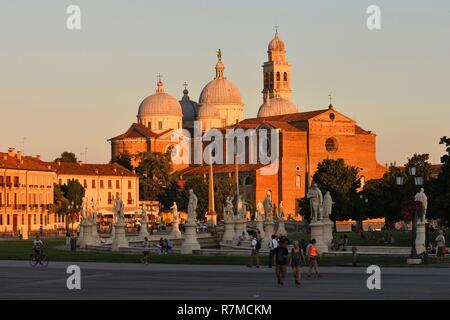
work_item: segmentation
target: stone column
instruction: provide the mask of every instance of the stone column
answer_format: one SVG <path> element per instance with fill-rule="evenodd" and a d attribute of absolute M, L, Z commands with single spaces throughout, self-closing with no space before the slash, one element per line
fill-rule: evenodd
<path fill-rule="evenodd" d="M 264 249 L 268 249 L 269 242 L 272 240 L 272 236 L 274 233 L 274 223 L 272 222 L 265 222 L 264 227 L 265 225 L 265 235 L 261 243 L 261 248 Z"/>
<path fill-rule="evenodd" d="M 425 252 L 426 251 L 425 240 L 425 225 L 426 221 L 424 221 L 418 220 L 416 227 L 416 239 L 415 243 L 417 254 L 419 255 Z"/>
<path fill-rule="evenodd" d="M 80 226 L 81 229 L 82 227 L 83 233 L 82 235 L 80 230 L 80 236 L 78 239 L 78 244 L 80 248 L 86 248 L 87 245 L 93 245 L 94 241 L 92 233 L 92 229 L 93 225 L 90 221 L 84 221 Z"/>
<path fill-rule="evenodd" d="M 148 222 L 141 222 L 140 230 L 139 233 L 139 237 L 142 237 L 144 239 L 146 237 L 148 238 L 150 236 L 148 232 L 147 223 Z"/>
<path fill-rule="evenodd" d="M 256 229 L 260 231 L 260 235 L 262 239 L 265 237 L 264 225 L 264 221 L 259 219 L 256 222 Z"/>
<path fill-rule="evenodd" d="M 316 241 L 316 246 L 319 251 L 320 255 L 321 254 L 328 251 L 328 247 L 325 245 L 323 236 L 324 232 L 324 226 L 323 222 L 319 221 L 316 221 L 310 224 L 311 234 L 311 239 L 315 239 Z"/>
<path fill-rule="evenodd" d="M 327 247 L 329 249 L 331 245 L 333 238 L 333 233 L 334 223 L 329 219 L 324 219 L 323 224 L 324 224 L 323 231 L 323 239 L 324 243 Z"/>
<path fill-rule="evenodd" d="M 197 226 L 195 222 L 188 222 L 185 226 L 185 238 L 182 244 L 181 249 L 181 254 L 192 254 L 194 249 L 195 250 L 199 250 L 200 249 L 200 245 L 197 239 L 197 232 L 196 230 Z"/>
<path fill-rule="evenodd" d="M 235 237 L 235 222 L 233 221 L 226 221 L 225 219 L 225 224 L 224 233 L 222 239 L 222 243 L 227 244 L 232 244 Z"/>
<path fill-rule="evenodd" d="M 113 251 L 119 251 L 119 248 L 124 247 L 128 247 L 129 245 L 127 239 L 126 241 L 125 228 L 125 223 L 116 223 L 113 225 L 114 231 L 114 236 L 111 249 Z"/>
<path fill-rule="evenodd" d="M 245 221 L 239 218 L 236 220 L 235 227 L 235 231 L 234 235 L 233 244 L 236 245 L 239 243 L 239 238 L 245 230 L 244 231 L 244 227 Z"/>
<path fill-rule="evenodd" d="M 277 233 L 276 231 L 277 236 L 287 236 L 287 232 L 285 228 L 285 223 L 283 219 L 279 219 L 281 220 L 278 220 L 278 224 Z"/>

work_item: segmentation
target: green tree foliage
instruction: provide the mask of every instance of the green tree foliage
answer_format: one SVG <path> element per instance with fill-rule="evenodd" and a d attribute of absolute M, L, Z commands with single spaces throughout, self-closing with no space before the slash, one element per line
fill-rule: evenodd
<path fill-rule="evenodd" d="M 69 200 L 66 198 L 61 186 L 58 184 L 54 184 L 54 202 L 53 209 L 54 207 L 54 212 L 58 214 L 66 214 L 68 211 L 69 204 Z"/>
<path fill-rule="evenodd" d="M 433 170 L 432 164 L 429 161 L 429 154 L 414 154 L 411 158 L 407 158 L 409 159 L 405 165 L 405 169 L 409 171 L 409 168 L 414 167 L 416 168 L 416 176 L 420 176 L 424 178 L 424 180 L 428 181 L 429 180 Z"/>
<path fill-rule="evenodd" d="M 140 200 L 157 200 L 160 195 L 166 188 L 170 187 L 171 179 L 172 166 L 169 153 L 150 152 L 146 153 L 142 153 L 137 156 L 140 161 L 139 166 L 135 169 L 140 178 Z"/>
<path fill-rule="evenodd" d="M 434 181 L 433 186 L 434 194 L 430 202 L 430 207 L 428 211 L 432 213 L 435 217 L 442 218 L 446 221 L 450 221 L 450 137 L 445 136 L 440 139 L 440 144 L 444 145 L 446 153 L 441 157 L 442 168 L 436 180 Z"/>
<path fill-rule="evenodd" d="M 77 159 L 74 153 L 66 151 L 64 151 L 61 155 L 60 157 L 55 159 L 55 163 L 57 161 L 68 163 L 77 163 Z"/>
<path fill-rule="evenodd" d="M 116 163 L 131 171 L 133 170 L 133 167 L 131 163 L 132 157 L 130 153 L 126 151 L 113 158 L 110 162 L 111 163 Z"/>
<path fill-rule="evenodd" d="M 77 213 L 81 212 L 82 200 L 85 194 L 85 190 L 78 180 L 72 179 L 70 179 L 67 185 L 63 185 L 61 188 L 62 192 L 64 193 L 64 197 L 68 200 L 68 203 L 73 205 L 75 209 L 73 211 Z"/>
<path fill-rule="evenodd" d="M 355 203 L 357 200 L 357 190 L 360 186 L 360 181 L 358 177 L 358 168 L 346 165 L 343 159 L 331 160 L 332 159 L 327 159 L 318 164 L 317 170 L 313 177 L 313 181 L 318 184 L 318 185 L 324 196 L 327 191 L 329 191 L 334 201 L 332 219 L 343 220 L 351 218 L 359 220 L 359 217 L 355 215 L 362 213 L 356 210 Z M 300 213 L 308 219 L 310 219 L 310 214 L 309 201 L 305 197 L 300 203 L 301 211 Z"/>

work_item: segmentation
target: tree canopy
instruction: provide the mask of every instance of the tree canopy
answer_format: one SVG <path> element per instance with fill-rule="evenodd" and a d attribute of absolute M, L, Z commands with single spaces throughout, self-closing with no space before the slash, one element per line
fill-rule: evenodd
<path fill-rule="evenodd" d="M 170 154 L 167 153 L 152 152 L 142 153 L 137 156 L 140 162 L 138 167 L 135 169 L 140 178 L 140 200 L 157 200 L 159 195 L 167 188 L 170 186 L 171 181 L 170 177 L 172 172 L 172 165 L 170 161 Z"/>
<path fill-rule="evenodd" d="M 61 155 L 60 157 L 55 159 L 55 163 L 57 161 L 68 163 L 77 163 L 77 159 L 74 153 L 72 152 L 64 151 Z"/>
<path fill-rule="evenodd" d="M 116 163 L 131 171 L 133 170 L 133 167 L 131 162 L 132 158 L 132 156 L 128 151 L 119 154 L 119 155 L 114 157 L 110 162 L 111 163 Z"/>

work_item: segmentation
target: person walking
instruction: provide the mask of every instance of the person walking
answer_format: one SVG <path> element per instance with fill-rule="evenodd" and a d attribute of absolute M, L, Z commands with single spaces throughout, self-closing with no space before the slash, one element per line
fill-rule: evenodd
<path fill-rule="evenodd" d="M 436 238 L 435 240 L 436 244 L 436 253 L 439 260 L 443 260 L 444 257 L 446 253 L 445 237 L 444 236 L 443 230 L 439 230 L 439 234 Z"/>
<path fill-rule="evenodd" d="M 290 260 L 290 264 L 292 268 L 294 279 L 295 285 L 300 285 L 301 277 L 301 267 L 305 262 L 305 258 L 303 254 L 303 252 L 299 245 L 299 241 L 294 241 L 294 245 L 292 249 L 291 248 Z"/>
<path fill-rule="evenodd" d="M 159 241 L 160 254 L 163 254 L 165 249 L 165 242 L 163 238 L 161 237 Z"/>
<path fill-rule="evenodd" d="M 287 264 L 288 260 L 289 252 L 287 248 L 287 241 L 283 240 L 279 242 L 277 247 L 274 251 L 275 260 L 276 268 L 276 274 L 279 286 L 280 285 L 284 285 L 284 281 L 287 270 Z"/>
<path fill-rule="evenodd" d="M 143 258 L 141 260 L 142 263 L 148 264 L 149 252 L 149 242 L 147 237 L 144 238 L 143 251 Z"/>
<path fill-rule="evenodd" d="M 311 272 L 314 268 L 315 275 L 316 273 L 317 278 L 321 277 L 319 272 L 318 263 L 317 258 L 318 260 L 318 251 L 316 247 L 316 239 L 312 239 L 309 244 L 307 248 L 307 255 L 309 267 L 308 277 L 312 276 L 311 275 Z"/>
<path fill-rule="evenodd" d="M 269 248 L 269 256 L 268 267 L 271 269 L 274 261 L 274 251 L 278 246 L 278 241 L 275 235 L 272 235 L 271 241 L 270 239 L 268 246 Z"/>
<path fill-rule="evenodd" d="M 257 236 L 255 233 L 251 242 L 251 251 L 250 262 L 248 266 L 248 267 L 252 267 L 255 263 L 257 269 L 258 267 L 259 269 L 259 251 L 261 248 L 261 244 L 259 240 L 258 241 Z"/>

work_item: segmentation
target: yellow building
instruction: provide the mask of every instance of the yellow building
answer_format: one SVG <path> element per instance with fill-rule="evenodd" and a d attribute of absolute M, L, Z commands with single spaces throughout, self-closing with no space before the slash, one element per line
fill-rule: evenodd
<path fill-rule="evenodd" d="M 36 157 L 23 156 L 20 150 L 16 152 L 14 148 L 10 148 L 7 153 L 0 153 L 0 233 L 12 233 L 16 234 L 20 233 L 26 237 L 29 232 L 54 229 L 55 225 L 54 215 L 51 214 L 54 193 L 53 184 L 55 180 L 56 174 L 47 164 Z"/>

